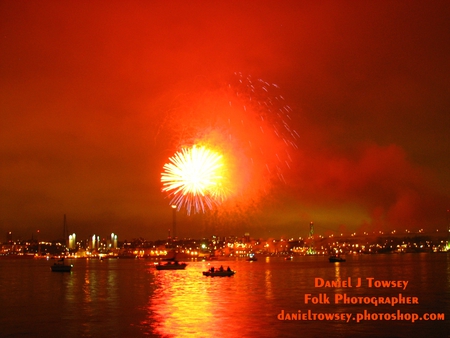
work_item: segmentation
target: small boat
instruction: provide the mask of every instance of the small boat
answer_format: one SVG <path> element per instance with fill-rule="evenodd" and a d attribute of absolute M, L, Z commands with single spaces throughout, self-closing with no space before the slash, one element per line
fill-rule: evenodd
<path fill-rule="evenodd" d="M 289 257 L 285 257 L 284 260 L 290 261 L 293 260 L 293 256 L 287 256 Z"/>
<path fill-rule="evenodd" d="M 185 263 L 181 263 L 175 260 L 171 260 L 166 263 L 163 264 L 159 263 L 155 265 L 156 269 L 159 270 L 182 270 L 186 268 L 187 264 Z"/>
<path fill-rule="evenodd" d="M 329 257 L 329 262 L 333 263 L 336 262 L 345 262 L 346 260 L 338 255 L 333 255 Z"/>
<path fill-rule="evenodd" d="M 229 269 L 225 270 L 221 269 L 217 269 L 211 268 L 211 269 L 207 271 L 203 271 L 202 273 L 204 276 L 217 277 L 229 277 L 235 274 L 235 271 Z"/>
<path fill-rule="evenodd" d="M 68 265 L 64 263 L 64 258 L 63 258 L 59 260 L 51 266 L 51 271 L 54 272 L 71 272 L 71 270 L 73 267 L 73 265 L 72 264 Z"/>
<path fill-rule="evenodd" d="M 249 257 L 245 260 L 250 261 L 257 261 L 257 259 L 255 255 L 256 254 L 251 253 L 253 254 L 249 254 Z"/>

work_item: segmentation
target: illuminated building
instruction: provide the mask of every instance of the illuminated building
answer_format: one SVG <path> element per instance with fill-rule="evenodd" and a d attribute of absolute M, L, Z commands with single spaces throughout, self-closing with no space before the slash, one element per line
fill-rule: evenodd
<path fill-rule="evenodd" d="M 69 246 L 68 244 L 69 249 L 76 249 L 76 234 L 74 233 L 71 235 L 69 235 Z"/>
<path fill-rule="evenodd" d="M 110 248 L 115 249 L 117 249 L 117 242 L 118 238 L 116 234 L 112 233 L 111 232 L 111 237 Z"/>

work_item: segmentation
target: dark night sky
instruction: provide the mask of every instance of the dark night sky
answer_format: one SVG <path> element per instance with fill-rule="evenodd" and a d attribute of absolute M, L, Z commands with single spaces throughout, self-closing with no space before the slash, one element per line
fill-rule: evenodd
<path fill-rule="evenodd" d="M 198 105 L 236 72 L 242 72 L 277 85 L 293 112 L 291 124 L 300 135 L 292 166 L 286 173 L 287 184 L 275 186 L 256 207 L 257 212 L 242 211 L 240 219 L 223 219 L 214 223 L 205 215 L 177 215 L 178 235 L 184 237 L 251 233 L 254 237 L 303 236 L 307 234 L 310 220 L 315 222 L 317 232 L 404 229 L 445 230 L 450 204 L 450 22 L 450 3 L 446 1 L 61 1 L 27 1 L 5 0 L 0 2 L 1 113 L 0 134 L 0 239 L 8 231 L 13 231 L 14 237 L 28 238 L 39 229 L 42 237 L 51 239 L 62 235 L 63 215 L 67 215 L 69 231 L 80 237 L 96 234 L 106 237 L 113 231 L 122 239 L 141 236 L 150 239 L 164 238 L 172 222 L 172 211 L 161 189 L 160 177 L 163 165 L 177 148 L 169 141 L 178 130 L 162 123 L 169 114 L 178 114 L 183 124 L 192 114 L 192 102 Z"/>

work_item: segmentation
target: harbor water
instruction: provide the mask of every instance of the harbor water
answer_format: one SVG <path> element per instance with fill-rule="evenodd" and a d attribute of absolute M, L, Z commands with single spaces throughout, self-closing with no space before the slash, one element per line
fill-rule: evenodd
<path fill-rule="evenodd" d="M 146 259 L 87 259 L 65 260 L 75 266 L 70 273 L 50 272 L 54 260 L 36 259 L 0 259 L 0 337 L 248 337 L 450 337 L 450 254 L 431 254 L 398 254 L 349 256 L 345 262 L 329 263 L 326 256 L 293 257 L 292 261 L 277 257 L 258 257 L 258 261 L 230 260 L 205 262 L 201 261 L 189 261 L 186 270 L 159 271 L 154 268 L 154 262 Z M 207 277 L 202 275 L 210 266 L 235 269 L 236 275 L 229 277 Z"/>

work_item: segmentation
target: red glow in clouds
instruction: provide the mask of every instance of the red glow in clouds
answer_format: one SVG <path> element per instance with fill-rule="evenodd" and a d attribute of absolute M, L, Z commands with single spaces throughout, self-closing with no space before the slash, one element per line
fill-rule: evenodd
<path fill-rule="evenodd" d="M 175 154 L 196 145 L 220 154 L 227 170 L 227 198 L 219 203 L 205 204 L 205 213 L 178 213 L 179 237 L 201 237 L 211 235 L 239 235 L 247 231 L 254 237 L 305 236 L 312 219 L 318 234 L 330 231 L 404 230 L 442 232 L 448 225 L 446 210 L 450 207 L 450 135 L 449 56 L 448 1 L 351 1 L 346 7 L 336 1 L 257 1 L 184 1 L 86 2 L 36 1 L 0 1 L 1 30 L 0 125 L 0 235 L 12 231 L 15 238 L 28 239 L 39 227 L 41 239 L 60 238 L 61 215 L 68 214 L 69 228 L 81 238 L 114 232 L 121 238 L 165 238 L 172 219 L 171 192 L 162 192 L 161 172 Z"/>

